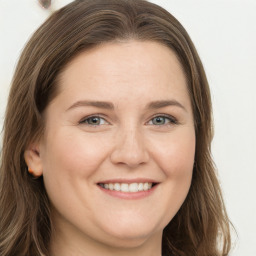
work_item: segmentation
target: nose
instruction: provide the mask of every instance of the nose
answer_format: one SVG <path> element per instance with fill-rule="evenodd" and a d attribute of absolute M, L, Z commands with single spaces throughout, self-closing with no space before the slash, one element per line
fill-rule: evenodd
<path fill-rule="evenodd" d="M 127 130 L 119 133 L 115 138 L 114 150 L 112 151 L 111 158 L 112 163 L 125 165 L 130 168 L 135 168 L 143 164 L 147 163 L 149 159 L 149 155 L 144 142 L 143 141 L 143 136 L 140 132 L 135 129 L 127 129 Z"/>

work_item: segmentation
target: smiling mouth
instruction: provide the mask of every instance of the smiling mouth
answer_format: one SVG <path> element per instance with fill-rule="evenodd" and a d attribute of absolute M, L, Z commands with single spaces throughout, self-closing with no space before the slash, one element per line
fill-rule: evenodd
<path fill-rule="evenodd" d="M 129 193 L 134 193 L 138 192 L 147 191 L 153 188 L 158 183 L 145 182 L 142 182 L 138 183 L 102 183 L 98 183 L 99 186 L 107 190 L 113 191 L 117 191 Z"/>

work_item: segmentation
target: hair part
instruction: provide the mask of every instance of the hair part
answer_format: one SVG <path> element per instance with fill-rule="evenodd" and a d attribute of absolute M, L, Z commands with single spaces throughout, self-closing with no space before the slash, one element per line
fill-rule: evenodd
<path fill-rule="evenodd" d="M 190 38 L 180 23 L 168 12 L 155 4 L 140 0 L 76 0 L 53 14 L 34 34 L 24 49 L 17 66 L 9 96 L 4 126 L 3 147 L 1 158 L 0 175 L 0 228 L 1 232 L 0 241 L 0 254 L 4 256 L 19 255 L 33 255 L 48 256 L 51 233 L 51 222 L 49 202 L 44 186 L 42 177 L 35 179 L 28 173 L 23 154 L 25 150 L 31 142 L 40 139 L 44 131 L 44 111 L 48 105 L 59 93 L 58 80 L 63 69 L 73 58 L 83 51 L 101 44 L 111 42 L 132 40 L 145 41 L 155 41 L 167 46 L 176 54 L 184 70 L 193 111 L 196 135 L 196 154 L 191 187 L 187 197 L 181 208 L 164 230 L 163 237 L 163 254 L 206 256 L 212 255 L 221 256 L 228 255 L 231 245 L 229 223 L 211 154 L 211 143 L 213 134 L 212 123 L 212 113 L 209 87 L 202 63 Z"/>

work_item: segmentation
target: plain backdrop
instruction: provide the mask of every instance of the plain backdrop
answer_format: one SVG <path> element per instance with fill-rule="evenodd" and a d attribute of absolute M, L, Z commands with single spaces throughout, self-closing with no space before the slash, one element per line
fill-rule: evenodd
<path fill-rule="evenodd" d="M 176 17 L 187 30 L 195 44 L 206 70 L 212 94 L 215 124 L 215 134 L 212 151 L 217 166 L 225 201 L 230 218 L 237 230 L 238 238 L 234 240 L 235 246 L 230 255 L 235 256 L 245 255 L 250 256 L 256 256 L 255 237 L 256 219 L 256 126 L 256 0 L 153 0 L 151 1 L 164 7 Z M 38 26 L 50 15 L 50 11 L 42 9 L 36 0 L 0 0 L 0 129 L 2 126 L 10 83 L 17 60 L 25 43 Z M 71 1 L 67 0 L 53 0 L 53 9 L 57 9 Z"/>

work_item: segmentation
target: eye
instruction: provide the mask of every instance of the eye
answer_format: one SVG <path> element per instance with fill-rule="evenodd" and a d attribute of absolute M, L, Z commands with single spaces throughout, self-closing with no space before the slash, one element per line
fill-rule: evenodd
<path fill-rule="evenodd" d="M 81 124 L 85 124 L 91 126 L 98 126 L 102 125 L 109 124 L 105 119 L 99 116 L 91 116 L 87 118 L 82 120 L 83 121 L 78 122 Z"/>
<path fill-rule="evenodd" d="M 162 116 L 156 116 L 149 121 L 148 124 L 151 125 L 156 125 L 158 126 L 171 124 L 175 124 L 177 123 L 176 119 L 168 115 L 169 116 L 160 115 Z"/>

